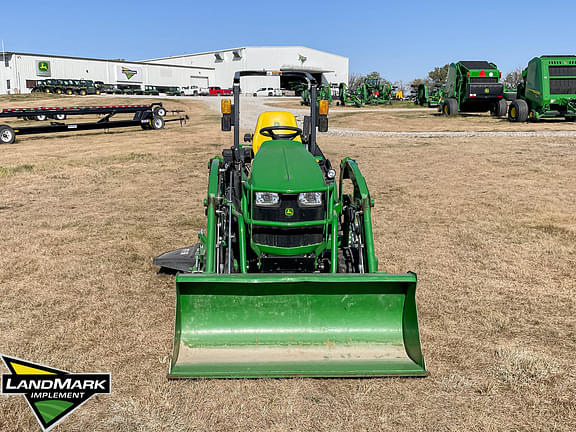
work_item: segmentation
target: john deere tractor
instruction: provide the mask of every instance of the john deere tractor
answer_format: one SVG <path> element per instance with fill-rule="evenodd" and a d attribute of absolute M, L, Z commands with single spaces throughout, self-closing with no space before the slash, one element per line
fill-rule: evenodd
<path fill-rule="evenodd" d="M 527 68 L 522 72 L 523 81 L 519 84 L 516 93 L 516 99 L 511 103 L 508 113 L 508 119 L 513 122 L 530 121 L 537 121 L 544 118 L 563 118 L 568 121 L 574 121 L 576 117 L 576 56 L 566 55 L 568 56 L 545 56 L 533 58 L 529 63 Z"/>
<path fill-rule="evenodd" d="M 340 162 L 339 177 L 317 144 L 317 131 L 324 132 L 328 129 L 328 100 L 312 105 L 300 128 L 294 116 L 287 112 L 265 112 L 260 114 L 253 134 L 246 134 L 240 143 L 240 81 L 242 77 L 276 75 L 305 78 L 309 84 L 312 100 L 317 100 L 316 80 L 307 72 L 242 71 L 234 74 L 233 101 L 222 100 L 222 131 L 234 130 L 234 144 L 209 162 L 208 193 L 205 202 L 208 227 L 199 233 L 199 243 L 161 255 L 153 260 L 163 271 L 176 272 L 177 297 L 174 348 L 169 374 L 171 378 L 224 377 L 269 377 L 424 376 L 426 372 L 420 346 L 415 298 L 416 278 L 415 273 L 391 274 L 378 272 L 372 228 L 372 200 L 365 181 L 356 162 L 348 157 Z"/>

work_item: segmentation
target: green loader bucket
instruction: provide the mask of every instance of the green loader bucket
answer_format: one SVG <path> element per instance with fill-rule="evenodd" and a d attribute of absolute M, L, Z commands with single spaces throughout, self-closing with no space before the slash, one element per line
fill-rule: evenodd
<path fill-rule="evenodd" d="M 181 274 L 176 277 L 177 293 L 174 352 L 169 373 L 170 378 L 240 378 L 305 376 L 312 377 L 424 376 L 426 372 L 420 345 L 415 299 L 416 275 L 411 273 L 398 275 L 382 273 L 365 274 L 240 274 L 226 275 L 204 274 Z"/>

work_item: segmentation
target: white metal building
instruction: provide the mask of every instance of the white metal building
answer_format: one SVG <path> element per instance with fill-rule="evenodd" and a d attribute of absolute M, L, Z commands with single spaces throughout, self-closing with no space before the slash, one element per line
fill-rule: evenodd
<path fill-rule="evenodd" d="M 210 85 L 219 86 L 223 88 L 232 88 L 234 71 L 242 70 L 301 70 L 310 72 L 320 81 L 327 83 L 333 83 L 348 82 L 348 75 L 349 59 L 342 56 L 302 46 L 251 46 L 207 52 L 146 60 L 147 63 L 167 64 L 189 66 L 198 66 L 210 68 L 214 68 L 214 80 Z M 275 76 L 276 77 L 255 77 L 245 78 L 242 87 L 243 92 L 251 93 L 261 87 L 269 87 L 287 88 L 283 78 Z"/>
<path fill-rule="evenodd" d="M 194 85 L 205 87 L 214 79 L 214 68 L 188 65 L 171 65 L 141 62 L 133 62 L 75 57 L 10 52 L 0 53 L 0 94 L 15 93 L 28 93 L 38 80 L 49 78 L 102 81 L 107 84 L 127 84 L 165 86 L 176 86 L 180 87 Z"/>
<path fill-rule="evenodd" d="M 101 81 L 107 84 L 127 84 L 181 87 L 196 85 L 200 87 L 217 86 L 224 88 L 232 88 L 234 73 L 239 70 L 299 70 L 311 72 L 319 82 L 330 83 L 348 82 L 348 72 L 349 58 L 301 46 L 263 46 L 261 47 L 244 47 L 133 62 L 127 61 L 12 52 L 0 53 L 0 94 L 29 92 L 38 80 L 45 78 Z M 252 93 L 261 87 L 290 88 L 290 79 L 285 77 L 246 77 L 242 84 L 242 91 Z"/>

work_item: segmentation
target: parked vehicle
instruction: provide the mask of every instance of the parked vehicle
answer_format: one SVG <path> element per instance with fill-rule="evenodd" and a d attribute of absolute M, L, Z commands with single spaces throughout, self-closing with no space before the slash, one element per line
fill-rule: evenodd
<path fill-rule="evenodd" d="M 154 86 L 146 85 L 144 89 L 144 95 L 151 95 L 158 96 L 159 94 L 159 90 Z"/>
<path fill-rule="evenodd" d="M 102 87 L 101 92 L 107 94 L 115 94 L 115 93 L 117 89 L 115 85 L 111 84 L 103 84 Z"/>
<path fill-rule="evenodd" d="M 253 94 L 254 97 L 261 96 L 282 96 L 282 90 L 279 88 L 273 88 L 269 87 L 265 88 L 264 87 L 259 89 L 255 92 Z"/>
<path fill-rule="evenodd" d="M 208 95 L 209 93 L 208 89 L 206 88 L 202 88 L 198 86 L 194 85 L 190 85 L 192 86 L 188 86 L 182 87 L 182 91 L 183 95 L 188 96 L 199 96 Z"/>
<path fill-rule="evenodd" d="M 210 88 L 209 86 L 209 95 L 218 95 L 216 96 L 231 95 L 232 93 L 233 92 L 229 89 L 222 89 L 219 87 L 215 86 L 211 86 Z"/>
<path fill-rule="evenodd" d="M 180 96 L 184 95 L 180 87 L 168 87 L 165 92 L 167 96 Z"/>

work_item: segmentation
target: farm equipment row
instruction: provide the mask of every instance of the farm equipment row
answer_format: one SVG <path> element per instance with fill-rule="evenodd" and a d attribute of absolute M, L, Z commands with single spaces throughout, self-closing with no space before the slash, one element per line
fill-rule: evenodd
<path fill-rule="evenodd" d="M 34 126 L 11 126 L 4 124 L 0 125 L 0 144 L 10 144 L 15 142 L 17 135 L 43 134 L 48 133 L 118 128 L 140 126 L 143 130 L 162 129 L 167 122 L 179 121 L 181 126 L 188 121 L 188 116 L 182 114 L 183 110 L 166 110 L 160 102 L 149 105 L 131 105 L 97 106 L 51 107 L 3 109 L 0 113 L 0 118 L 32 118 L 37 119 L 42 118 L 65 119 L 69 116 L 92 115 L 104 116 L 95 122 L 70 123 L 52 122 L 48 125 Z M 119 120 L 110 120 L 116 114 L 134 114 L 133 119 Z M 163 118 L 168 114 L 177 116 L 169 119 Z"/>
<path fill-rule="evenodd" d="M 489 111 L 492 115 L 502 117 L 507 115 L 509 121 L 516 122 L 535 121 L 548 118 L 563 118 L 567 121 L 576 121 L 576 55 L 547 55 L 533 58 L 522 72 L 522 81 L 516 90 L 506 88 L 500 80 L 501 73 L 495 64 L 484 61 L 461 61 L 450 65 L 447 82 L 441 92 L 439 110 L 446 115 L 455 115 L 462 112 L 484 112 Z"/>
<path fill-rule="evenodd" d="M 55 79 L 37 80 L 35 85 L 31 90 L 32 93 L 62 94 L 83 96 L 90 95 L 110 94 L 119 95 L 148 95 L 156 96 L 163 94 L 170 96 L 190 96 L 213 95 L 223 95 L 230 94 L 230 90 L 226 89 L 220 89 L 220 87 L 201 88 L 195 85 L 183 87 L 171 86 L 163 86 L 145 85 L 143 89 L 141 85 L 135 84 L 106 84 L 101 81 L 83 80 Z"/>

